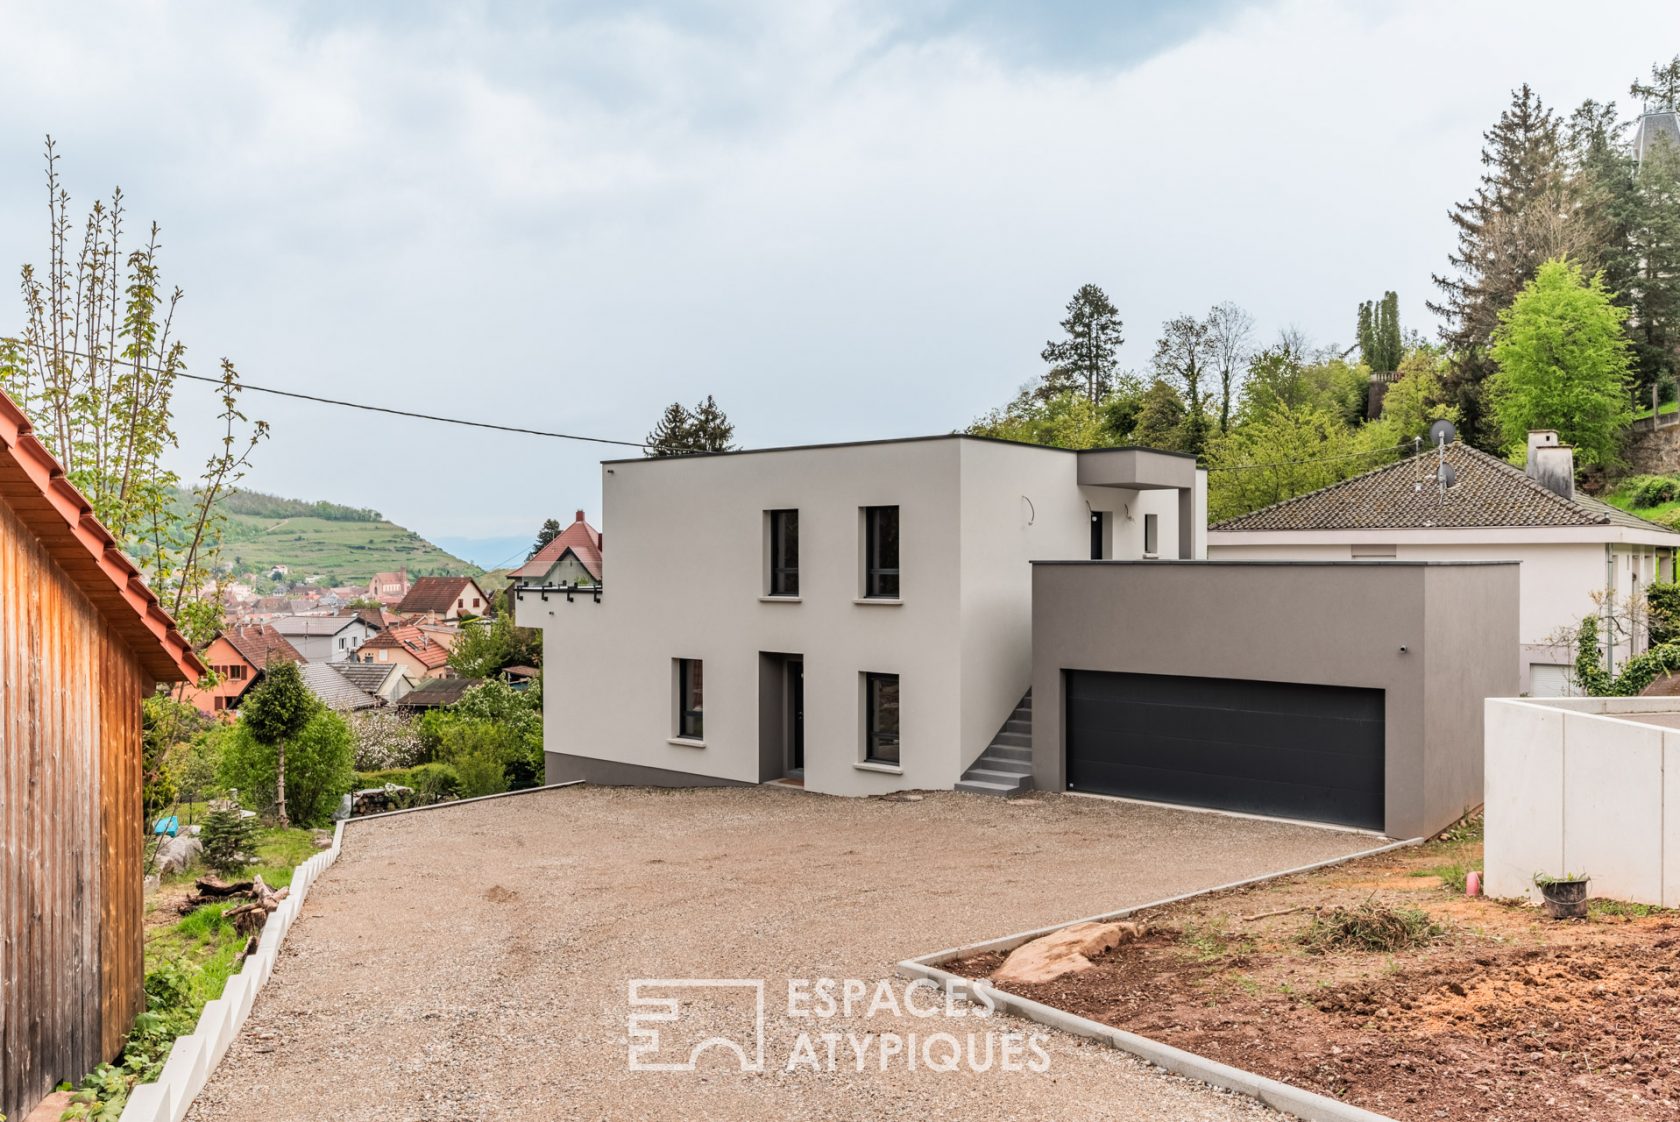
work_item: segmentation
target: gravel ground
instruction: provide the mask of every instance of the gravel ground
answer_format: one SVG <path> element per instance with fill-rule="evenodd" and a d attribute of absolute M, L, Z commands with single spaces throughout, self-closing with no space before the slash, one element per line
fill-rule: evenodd
<path fill-rule="evenodd" d="M 349 825 L 341 860 L 316 886 L 248 1023 L 188 1116 L 193 1120 L 458 1119 L 1107 1119 L 1161 1122 L 1277 1117 L 1248 1100 L 1165 1075 L 1110 1049 L 1051 1032 L 1043 1042 L 1049 1070 L 912 1071 L 901 1054 L 880 1068 L 877 1052 L 885 1035 L 1043 1031 L 1013 1018 L 867 1016 L 813 1022 L 787 1016 L 788 979 L 890 979 L 896 960 L 1361 850 L 1378 843 L 1356 834 L 1051 794 L 1017 802 L 939 792 L 918 801 L 831 798 L 776 788 L 667 790 L 574 787 Z M 704 1054 L 694 1073 L 628 1070 L 627 983 L 634 978 L 766 979 L 765 1072 L 747 1073 L 719 1049 Z M 680 1024 L 664 1026 L 666 1046 L 750 1013 L 722 991 L 696 999 Z M 817 1033 L 877 1034 L 860 1073 L 844 1042 L 830 1071 Z M 811 1033 L 815 1052 L 787 1071 L 801 1032 Z"/>

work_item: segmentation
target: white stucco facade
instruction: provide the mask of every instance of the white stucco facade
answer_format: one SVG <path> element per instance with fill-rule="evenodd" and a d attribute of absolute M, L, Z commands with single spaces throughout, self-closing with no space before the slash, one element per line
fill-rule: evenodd
<path fill-rule="evenodd" d="M 951 786 L 986 746 L 1031 683 L 1031 560 L 1090 558 L 1093 512 L 1103 512 L 1103 549 L 1108 557 L 1141 558 L 1148 526 L 1163 557 L 1180 557 L 1180 514 L 1189 512 L 1189 555 L 1199 555 L 1205 523 L 1205 476 L 1186 459 L 1163 453 L 1095 453 L 1080 478 L 1081 453 L 961 436 L 604 463 L 603 530 L 613 556 L 601 595 L 523 589 L 516 595 L 518 623 L 541 628 L 566 655 L 567 671 L 545 680 L 545 747 L 551 754 L 744 784 L 787 774 L 786 743 L 773 743 L 779 667 L 798 659 L 803 681 L 803 780 L 808 789 L 847 796 Z M 865 508 L 898 508 L 900 595 L 875 601 L 864 595 Z M 896 767 L 865 761 L 864 674 L 898 675 L 900 759 Z M 769 596 L 768 511 L 798 510 L 798 596 Z M 678 736 L 676 664 L 679 659 L 702 660 L 704 681 L 704 734 L 697 742 Z M 1116 486 L 1139 463 L 1138 487 Z M 1162 482 L 1169 474 L 1185 482 L 1179 490 Z"/>
<path fill-rule="evenodd" d="M 1630 600 L 1640 603 L 1643 589 L 1655 580 L 1673 580 L 1669 556 L 1680 536 L 1656 527 L 1646 530 L 1617 525 L 1586 527 L 1520 528 L 1453 528 L 1311 531 L 1208 531 L 1207 553 L 1213 560 L 1515 560 L 1520 562 L 1521 599 L 1520 689 L 1529 695 L 1555 695 L 1567 687 L 1566 669 L 1574 654 L 1560 639 L 1591 613 L 1603 617 L 1606 602 L 1614 603 L 1623 615 Z M 1615 667 L 1647 648 L 1642 626 L 1632 633 L 1618 635 L 1611 653 Z"/>

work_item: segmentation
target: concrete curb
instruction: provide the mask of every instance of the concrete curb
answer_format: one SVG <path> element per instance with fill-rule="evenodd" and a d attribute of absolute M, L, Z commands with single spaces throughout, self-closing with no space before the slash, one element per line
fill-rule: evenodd
<path fill-rule="evenodd" d="M 1392 1118 L 1279 1081 L 1271 1079 L 989 986 L 997 1009 L 1074 1035 L 1097 1040 L 1178 1075 L 1251 1097 L 1272 1109 L 1297 1116 L 1307 1122 L 1395 1122 Z M 896 971 L 903 977 L 930 980 L 947 992 L 964 998 L 973 989 L 973 981 L 940 968 L 944 963 L 981 953 L 1010 950 L 1031 940 L 1081 922 L 1106 922 L 1209 895 L 1248 887 L 1420 844 L 1424 839 L 1414 838 L 1335 858 L 1093 916 L 940 951 L 898 962 Z"/>
<path fill-rule="evenodd" d="M 561 783 L 544 785 L 515 791 L 503 792 L 463 799 L 457 799 L 420 806 L 400 809 L 358 816 L 343 821 L 359 822 L 429 811 L 439 810 L 497 799 L 509 798 L 582 785 L 586 780 L 575 780 Z"/>
<path fill-rule="evenodd" d="M 233 1041 L 251 1011 L 257 993 L 271 976 L 285 934 L 298 915 L 309 888 L 341 854 L 345 822 L 337 822 L 331 846 L 311 857 L 295 868 L 287 898 L 265 923 L 256 951 L 245 959 L 240 972 L 229 977 L 220 996 L 206 1003 L 194 1031 L 176 1040 L 157 1080 L 132 1088 L 119 1122 L 180 1122 Z"/>

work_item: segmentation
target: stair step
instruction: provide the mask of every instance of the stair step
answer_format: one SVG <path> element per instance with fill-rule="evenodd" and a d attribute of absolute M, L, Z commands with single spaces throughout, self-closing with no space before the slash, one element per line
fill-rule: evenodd
<path fill-rule="evenodd" d="M 1030 733 L 1020 732 L 1000 731 L 993 740 L 992 746 L 1008 746 L 1028 748 L 1032 747 L 1032 739 Z"/>
<path fill-rule="evenodd" d="M 989 752 L 976 761 L 975 767 L 993 771 L 1021 774 L 1030 774 L 1032 770 L 1032 765 L 1030 761 L 1016 758 L 1001 758 Z"/>
<path fill-rule="evenodd" d="M 1001 759 L 1030 761 L 1032 757 L 1031 749 L 1023 746 L 1005 745 L 992 745 L 986 749 L 982 755 L 983 759 Z"/>
<path fill-rule="evenodd" d="M 1032 729 L 1032 723 L 1030 719 L 1012 718 L 1006 721 L 1002 731 L 1031 734 Z"/>
<path fill-rule="evenodd" d="M 956 790 L 970 793 L 1000 796 L 1007 796 L 1021 793 L 1025 788 L 1024 784 L 1017 782 L 998 782 L 983 780 L 963 779 L 954 786 Z"/>
<path fill-rule="evenodd" d="M 1007 772 L 975 767 L 969 770 L 963 777 L 963 782 L 981 782 L 990 783 L 1024 785 L 1028 775 L 1024 773 Z"/>

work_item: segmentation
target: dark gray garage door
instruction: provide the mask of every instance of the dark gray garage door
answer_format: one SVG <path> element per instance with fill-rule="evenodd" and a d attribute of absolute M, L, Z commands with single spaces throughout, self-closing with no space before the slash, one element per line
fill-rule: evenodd
<path fill-rule="evenodd" d="M 1069 789 L 1221 809 L 1379 829 L 1384 826 L 1384 694 L 1382 690 L 1220 679 L 1067 670 L 1066 693 L 1067 776 Z"/>

